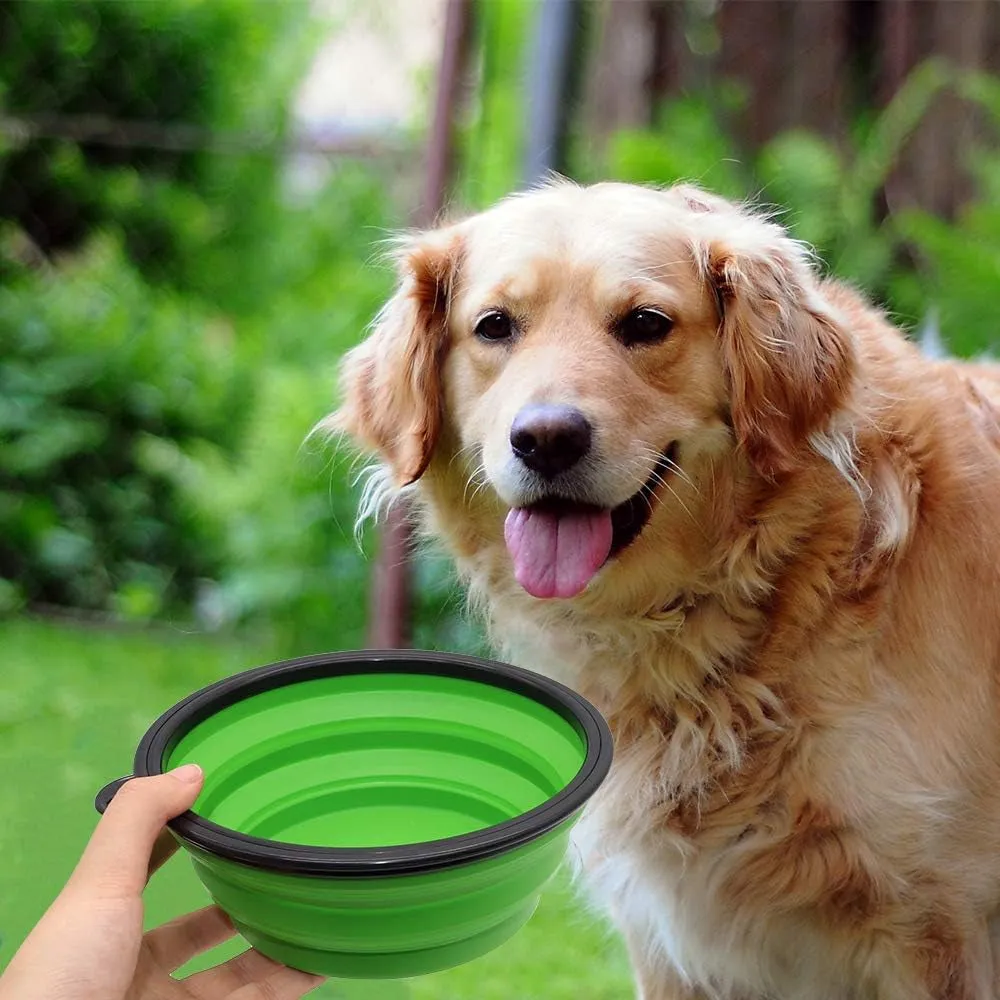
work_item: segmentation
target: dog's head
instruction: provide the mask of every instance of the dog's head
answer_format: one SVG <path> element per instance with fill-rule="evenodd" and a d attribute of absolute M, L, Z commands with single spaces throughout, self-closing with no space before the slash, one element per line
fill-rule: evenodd
<path fill-rule="evenodd" d="M 584 590 L 606 562 L 630 548 L 658 515 L 663 494 L 705 455 L 730 454 L 763 481 L 791 474 L 843 398 L 852 372 L 851 344 L 820 291 L 805 251 L 776 225 L 728 202 L 687 186 L 660 191 L 613 183 L 588 187 L 560 184 L 506 200 L 487 212 L 412 239 L 400 254 L 401 284 L 364 343 L 346 356 L 343 367 L 344 402 L 334 422 L 383 459 L 400 487 L 433 475 L 472 477 L 476 487 L 462 492 L 466 504 L 474 492 L 504 530 L 515 577 L 536 597 L 571 597 Z"/>

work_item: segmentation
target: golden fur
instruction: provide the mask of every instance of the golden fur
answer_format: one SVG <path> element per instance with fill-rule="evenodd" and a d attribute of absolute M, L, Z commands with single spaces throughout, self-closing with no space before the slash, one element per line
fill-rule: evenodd
<path fill-rule="evenodd" d="M 984 1000 L 1000 996 L 1000 767 L 1000 425 L 991 401 L 1000 400 L 1000 375 L 989 367 L 928 360 L 852 289 L 817 278 L 806 250 L 765 218 L 696 189 L 557 184 L 503 202 L 490 211 L 406 240 L 400 250 L 401 283 L 367 340 L 344 359 L 344 403 L 331 422 L 379 457 L 394 483 L 414 494 L 428 527 L 449 549 L 503 656 L 571 683 L 605 712 L 617 740 L 614 770 L 579 825 L 577 843 L 588 883 L 626 935 L 643 1000 Z M 646 529 L 573 600 L 536 600 L 515 583 L 503 535 L 504 516 L 516 499 L 507 440 L 512 417 L 523 404 L 537 400 L 572 402 L 589 414 L 601 449 L 596 484 L 611 506 L 636 493 L 666 443 L 678 442 L 677 469 L 658 490 Z M 658 306 L 676 322 L 665 342 L 627 348 L 608 333 L 609 317 L 636 303 Z M 500 304 L 518 317 L 521 332 L 512 345 L 485 344 L 471 333 L 478 314 Z"/>

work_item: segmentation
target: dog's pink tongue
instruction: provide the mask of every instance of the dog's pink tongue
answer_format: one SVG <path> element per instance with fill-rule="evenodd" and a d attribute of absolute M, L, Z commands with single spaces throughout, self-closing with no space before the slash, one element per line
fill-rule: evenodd
<path fill-rule="evenodd" d="M 612 526 L 610 513 L 606 511 L 576 512 L 559 514 L 534 509 L 517 508 L 510 510 L 505 523 L 505 537 L 508 550 L 512 558 L 517 581 L 528 593 L 537 598 L 569 598 L 581 593 L 606 560 L 612 544 Z"/>

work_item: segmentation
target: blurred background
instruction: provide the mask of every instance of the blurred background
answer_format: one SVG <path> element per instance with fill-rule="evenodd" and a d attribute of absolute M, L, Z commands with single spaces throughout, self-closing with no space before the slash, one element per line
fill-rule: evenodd
<path fill-rule="evenodd" d="M 442 555 L 411 550 L 404 520 L 354 540 L 353 457 L 306 440 L 311 428 L 332 406 L 338 355 L 357 341 L 393 284 L 377 254 L 392 229 L 485 205 L 555 169 L 584 181 L 608 178 L 664 184 L 683 179 L 774 207 L 796 235 L 814 244 L 829 270 L 860 285 L 914 335 L 962 355 L 992 348 L 1000 271 L 1000 3 L 984 0 L 0 0 L 0 774 L 0 968 L 60 886 L 93 825 L 92 793 L 127 769 L 137 740 L 157 714 L 194 689 L 234 671 L 288 655 L 374 643 L 482 650 Z M 526 930 L 497 952 L 463 968 L 406 984 L 327 984 L 317 996 L 609 1000 L 632 995 L 621 946 L 559 883 Z M 201 902 L 199 889 L 182 861 L 151 887 L 152 923 Z"/>

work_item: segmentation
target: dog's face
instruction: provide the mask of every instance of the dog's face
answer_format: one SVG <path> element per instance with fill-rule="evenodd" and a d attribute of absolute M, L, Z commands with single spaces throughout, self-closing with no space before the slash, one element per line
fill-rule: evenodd
<path fill-rule="evenodd" d="M 402 287 L 383 312 L 372 336 L 345 361 L 346 399 L 339 422 L 387 461 L 401 484 L 419 479 L 439 451 L 435 468 L 460 469 L 506 513 L 504 531 L 515 577 L 532 596 L 570 598 L 584 590 L 602 567 L 639 540 L 671 483 L 702 456 L 739 449 L 763 477 L 785 472 L 804 441 L 832 411 L 849 365 L 848 350 L 797 247 L 775 227 L 690 187 L 663 192 L 622 185 L 558 186 L 512 199 L 461 223 L 418 238 L 404 255 Z"/>

